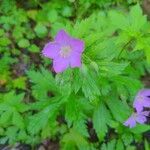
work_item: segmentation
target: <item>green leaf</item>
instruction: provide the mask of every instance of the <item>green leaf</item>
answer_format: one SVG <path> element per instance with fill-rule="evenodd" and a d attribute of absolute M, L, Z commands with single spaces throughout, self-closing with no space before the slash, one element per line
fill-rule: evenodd
<path fill-rule="evenodd" d="M 21 102 L 22 101 L 24 97 L 24 93 L 23 93 L 16 95 L 14 91 L 12 91 L 4 95 L 3 100 L 4 98 L 4 103 L 8 104 L 12 106 L 16 106 L 16 104 Z"/>
<path fill-rule="evenodd" d="M 26 48 L 30 46 L 30 42 L 26 39 L 21 39 L 20 41 L 19 39 L 18 46 L 21 48 Z"/>
<path fill-rule="evenodd" d="M 138 4 L 134 6 L 133 6 L 130 11 L 129 16 L 129 22 L 131 26 L 131 27 L 133 30 L 134 31 L 139 31 L 144 25 L 145 23 L 146 25 L 147 19 L 146 21 L 146 16 L 143 15 L 142 10 L 139 4 Z M 140 23 L 139 21 L 140 19 Z"/>
<path fill-rule="evenodd" d="M 81 115 L 80 119 L 76 120 L 76 122 L 74 122 L 73 128 L 83 136 L 85 137 L 89 137 L 88 128 L 86 123 L 87 123 L 84 117 L 83 118 L 81 113 L 80 115 Z"/>
<path fill-rule="evenodd" d="M 120 85 L 121 85 L 125 86 L 128 91 L 130 94 L 132 98 L 136 95 L 137 91 L 139 91 L 139 89 L 143 88 L 143 85 L 142 84 L 138 79 L 126 76 L 115 76 L 117 77 L 113 77 L 109 80 L 111 80 L 116 84 L 114 85 L 120 87 Z"/>
<path fill-rule="evenodd" d="M 69 97 L 66 103 L 65 112 L 66 110 L 65 117 L 65 118 L 69 127 L 71 127 L 73 124 L 73 128 L 81 134 L 86 137 L 90 136 L 88 134 L 86 123 L 85 116 L 84 117 L 81 107 L 82 109 L 82 106 L 78 99 L 77 97 L 76 99 L 76 97 L 72 95 L 72 96 Z"/>
<path fill-rule="evenodd" d="M 150 150 L 150 145 L 146 139 L 145 138 L 144 145 L 145 150 Z"/>
<path fill-rule="evenodd" d="M 33 44 L 29 47 L 29 51 L 35 53 L 36 53 L 40 51 L 40 48 L 34 44 Z"/>
<path fill-rule="evenodd" d="M 4 29 L 0 29 L 0 36 L 3 36 L 5 33 Z"/>
<path fill-rule="evenodd" d="M 66 106 L 65 111 L 66 109 L 65 116 L 66 120 L 69 127 L 71 126 L 74 121 L 78 120 L 80 113 L 80 109 L 79 104 L 78 104 L 76 99 L 72 96 L 72 97 L 69 98 L 66 104 Z"/>
<path fill-rule="evenodd" d="M 59 93 L 59 90 L 56 84 L 54 77 L 52 76 L 51 72 L 43 68 L 41 68 L 41 71 L 35 71 L 31 70 L 27 72 L 27 76 L 29 77 L 31 82 L 33 83 L 32 88 L 32 95 L 39 100 L 43 100 L 47 98 L 48 98 L 48 92 L 52 93 L 53 94 Z"/>
<path fill-rule="evenodd" d="M 62 140 L 63 144 L 64 142 L 64 147 L 69 147 L 65 145 L 70 145 L 72 147 L 73 145 L 74 149 L 76 145 L 77 146 L 79 150 L 90 150 L 89 144 L 88 143 L 85 138 L 80 135 L 79 133 L 72 129 L 71 129 L 69 133 L 65 134 Z M 66 149 L 64 150 L 68 150 L 70 149 Z M 69 144 L 72 143 L 71 145 Z"/>
<path fill-rule="evenodd" d="M 3 128 L 1 126 L 0 128 L 0 136 L 4 135 L 5 132 Z M 0 139 L 0 141 L 1 141 L 1 140 Z"/>
<path fill-rule="evenodd" d="M 112 140 L 108 143 L 107 144 L 107 150 L 114 150 L 115 149 L 116 141 L 114 138 L 113 140 Z M 120 150 L 121 150 L 121 149 L 120 148 Z"/>
<path fill-rule="evenodd" d="M 150 126 L 145 124 L 137 124 L 136 127 L 135 127 L 129 130 L 131 131 L 131 132 L 135 134 L 139 134 L 143 133 L 147 131 L 150 131 Z"/>
<path fill-rule="evenodd" d="M 136 146 L 130 146 L 130 145 L 126 147 L 126 150 L 136 150 Z"/>
<path fill-rule="evenodd" d="M 13 125 L 17 126 L 18 128 L 23 129 L 24 127 L 24 120 L 22 116 L 17 112 L 15 111 L 13 114 L 12 121 Z"/>
<path fill-rule="evenodd" d="M 54 9 L 50 10 L 47 14 L 48 21 L 50 21 L 52 23 L 56 22 L 58 18 L 58 14 L 56 10 Z"/>
<path fill-rule="evenodd" d="M 89 98 L 91 100 L 95 99 L 97 95 L 98 96 L 101 94 L 100 91 L 98 84 L 98 79 L 97 74 L 93 73 L 95 72 L 90 71 L 90 67 L 89 69 L 86 65 L 82 65 L 82 67 L 80 71 L 80 79 L 82 79 L 81 82 L 82 88 L 83 94 L 84 92 L 85 97 Z"/>
<path fill-rule="evenodd" d="M 116 150 L 124 150 L 124 146 L 122 140 L 119 139 L 117 142 L 116 146 Z"/>
<path fill-rule="evenodd" d="M 1 138 L 0 139 L 0 144 L 4 144 L 7 143 L 8 139 L 8 137 L 3 137 Z"/>
<path fill-rule="evenodd" d="M 98 106 L 94 111 L 93 118 L 94 129 L 96 130 L 97 135 L 99 139 L 99 140 L 103 140 L 108 130 L 107 124 L 109 124 L 110 119 L 111 121 L 111 116 L 109 111 L 106 107 L 104 103 L 101 101 Z"/>
<path fill-rule="evenodd" d="M 70 69 L 68 69 L 62 73 L 56 75 L 55 77 L 57 85 L 57 87 L 58 85 L 61 92 L 61 94 L 67 97 L 71 94 L 72 89 L 71 85 L 72 77 L 73 73 L 72 75 L 72 70 Z"/>
<path fill-rule="evenodd" d="M 27 13 L 28 17 L 34 20 L 36 19 L 36 16 L 38 12 L 37 10 L 28 10 Z"/>
<path fill-rule="evenodd" d="M 150 47 L 148 47 L 143 51 L 145 51 L 146 59 L 147 57 L 147 61 L 150 65 Z"/>
<path fill-rule="evenodd" d="M 34 30 L 38 37 L 42 38 L 46 36 L 48 32 L 47 28 L 43 25 L 41 24 L 37 24 L 35 28 L 34 29 Z"/>
<path fill-rule="evenodd" d="M 62 15 L 66 17 L 70 17 L 72 14 L 72 8 L 67 6 L 65 7 L 64 8 L 62 12 Z"/>
<path fill-rule="evenodd" d="M 29 122 L 28 129 L 29 133 L 31 133 L 33 135 L 38 133 L 41 129 L 45 127 L 48 122 L 49 118 L 48 117 L 49 114 L 47 114 L 51 112 L 50 111 L 46 112 L 48 110 L 46 109 L 41 112 L 35 115 L 31 118 Z"/>
<path fill-rule="evenodd" d="M 114 150 L 115 149 L 116 141 L 115 139 L 112 140 L 107 143 L 108 144 L 103 143 L 100 150 Z"/>
<path fill-rule="evenodd" d="M 81 86 L 80 77 L 79 70 L 76 70 L 75 68 L 74 72 L 73 77 L 74 75 L 74 79 L 72 85 L 72 89 L 74 90 L 75 94 L 80 90 Z"/>
<path fill-rule="evenodd" d="M 121 12 L 114 11 L 110 11 L 109 14 L 111 24 L 115 27 L 114 28 L 118 29 L 117 28 L 121 29 L 125 29 L 127 26 L 128 25 L 127 22 L 126 16 Z"/>
<path fill-rule="evenodd" d="M 106 75 L 109 76 L 117 75 L 122 73 L 125 68 L 130 64 L 126 62 L 122 63 L 108 62 L 103 62 L 99 63 L 100 67 L 101 65 L 100 70 L 102 73 L 103 74 L 106 76 Z"/>
<path fill-rule="evenodd" d="M 3 38 L 0 38 L 0 46 L 7 46 L 12 42 L 8 39 L 10 38 L 5 37 L 1 37 Z"/>
<path fill-rule="evenodd" d="M 25 130 L 20 130 L 18 134 L 17 139 L 21 141 L 26 141 L 28 137 L 28 136 Z"/>
<path fill-rule="evenodd" d="M 12 116 L 12 112 L 9 110 L 9 106 L 8 109 L 8 110 L 2 113 L 0 119 L 0 123 L 2 126 L 6 126 L 7 124 L 10 120 Z"/>
<path fill-rule="evenodd" d="M 122 135 L 122 139 L 124 143 L 126 146 L 131 144 L 131 143 L 133 140 L 133 135 L 130 133 L 125 133 Z"/>
<path fill-rule="evenodd" d="M 13 37 L 17 40 L 21 39 L 22 37 L 23 39 L 23 35 L 25 32 L 25 28 L 18 26 L 16 26 L 13 31 L 12 34 Z"/>
<path fill-rule="evenodd" d="M 9 140 L 9 144 L 12 144 L 16 141 L 17 133 L 18 135 L 17 131 L 18 133 L 18 128 L 14 126 L 9 126 L 11 127 L 8 127 L 5 133 L 5 134 Z"/>
<path fill-rule="evenodd" d="M 47 106 L 41 111 L 33 116 L 32 115 L 29 119 L 29 123 L 27 128 L 29 132 L 33 135 L 38 133 L 41 130 L 46 127 L 47 124 L 48 126 L 48 121 L 51 119 L 52 124 L 54 120 L 52 119 L 55 119 L 56 115 L 57 112 L 58 114 L 58 109 L 60 105 L 61 104 L 57 102 L 53 102 L 55 103 L 52 103 Z"/>
<path fill-rule="evenodd" d="M 14 80 L 13 81 L 13 87 L 16 88 L 21 89 L 25 89 L 26 87 L 26 77 L 20 77 Z"/>
<path fill-rule="evenodd" d="M 128 33 L 130 34 L 128 35 L 133 35 L 135 31 L 136 32 L 139 32 L 143 27 L 146 23 L 147 22 L 146 18 L 147 17 L 142 14 L 142 10 L 139 4 L 138 4 L 134 6 L 133 6 L 130 11 L 128 16 L 124 14 L 120 11 L 110 11 L 109 15 L 111 20 L 110 21 L 111 23 L 114 27 L 115 28 L 121 29 L 127 32 Z M 139 21 L 140 19 L 140 23 Z"/>
<path fill-rule="evenodd" d="M 75 22 L 77 23 L 75 24 L 73 30 L 72 31 L 72 35 L 76 36 L 74 37 L 79 37 L 80 38 L 84 36 L 86 36 L 84 35 L 88 33 L 87 32 L 90 28 L 92 23 L 91 20 L 93 18 L 90 18 L 83 20 L 79 22 Z"/>
<path fill-rule="evenodd" d="M 49 123 L 48 122 L 44 128 L 43 127 L 41 133 L 41 137 L 44 139 L 55 136 L 58 132 L 59 131 L 61 135 L 61 129 L 62 125 L 59 129 L 58 125 L 59 126 L 56 120 L 50 120 Z M 64 133 L 66 131 L 62 131 L 64 135 Z"/>
<path fill-rule="evenodd" d="M 116 98 L 108 98 L 110 99 L 106 101 L 107 104 L 115 119 L 118 121 L 122 123 L 126 120 L 130 113 L 130 109 L 129 109 L 128 105 L 122 102 Z"/>

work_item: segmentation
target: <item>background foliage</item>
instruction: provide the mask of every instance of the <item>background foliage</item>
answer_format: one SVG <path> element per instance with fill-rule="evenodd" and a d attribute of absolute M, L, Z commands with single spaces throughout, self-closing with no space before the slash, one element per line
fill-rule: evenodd
<path fill-rule="evenodd" d="M 6 0 L 0 2 L 0 117 L 0 144 L 8 144 L 12 145 L 18 142 L 29 144 L 33 146 L 42 142 L 48 139 L 58 142 L 60 149 L 67 150 L 72 150 L 76 149 L 83 150 L 93 150 L 97 149 L 106 150 L 133 150 L 142 143 L 146 150 L 149 149 L 148 138 L 143 133 L 150 131 L 150 127 L 148 123 L 144 125 L 138 125 L 134 128 L 130 129 L 123 125 L 124 121 L 128 118 L 133 111 L 132 104 L 137 91 L 146 86 L 141 82 L 141 77 L 150 73 L 150 23 L 143 13 L 138 0 L 130 0 L 126 1 L 120 0 L 64 0 L 38 1 L 40 0 L 24 1 Z M 84 53 L 82 57 L 83 63 L 82 68 L 69 69 L 60 74 L 55 74 L 51 67 L 51 61 L 40 54 L 43 47 L 48 41 L 52 40 L 58 30 L 64 28 L 70 35 L 84 40 L 86 45 Z"/>

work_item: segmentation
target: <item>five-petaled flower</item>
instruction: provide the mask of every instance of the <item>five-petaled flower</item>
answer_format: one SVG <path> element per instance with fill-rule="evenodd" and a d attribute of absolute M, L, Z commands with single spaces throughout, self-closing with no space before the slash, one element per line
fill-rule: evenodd
<path fill-rule="evenodd" d="M 143 107 L 150 107 L 150 89 L 144 89 L 140 90 L 135 98 L 133 105 L 133 106 L 136 110 L 137 112 L 141 112 L 143 109 Z"/>
<path fill-rule="evenodd" d="M 124 124 L 125 126 L 129 126 L 131 128 L 135 127 L 137 122 L 141 124 L 144 124 L 145 123 L 147 119 L 146 118 L 149 114 L 150 112 L 148 111 L 142 111 L 144 112 L 140 112 L 134 113 L 126 120 Z"/>
<path fill-rule="evenodd" d="M 68 68 L 69 67 L 73 68 L 76 67 L 80 67 L 81 65 L 81 57 L 82 53 L 84 50 L 84 42 L 78 39 L 72 37 L 67 34 L 64 30 L 60 30 L 57 34 L 54 40 L 54 42 L 50 42 L 47 44 L 45 46 L 42 52 L 44 56 L 49 58 L 53 59 L 53 67 L 56 73 L 62 72 Z"/>

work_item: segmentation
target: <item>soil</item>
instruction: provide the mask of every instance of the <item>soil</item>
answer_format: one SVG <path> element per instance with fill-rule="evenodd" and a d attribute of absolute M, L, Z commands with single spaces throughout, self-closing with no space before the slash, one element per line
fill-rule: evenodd
<path fill-rule="evenodd" d="M 0 150 L 59 150 L 59 143 L 54 141 L 46 140 L 44 141 L 43 142 L 43 143 L 34 147 L 29 146 L 31 145 L 23 144 L 16 144 L 15 146 L 1 145 L 0 146 Z"/>
<path fill-rule="evenodd" d="M 145 75 L 147 76 L 142 77 L 142 80 L 145 86 L 145 87 L 150 88 L 150 75 Z"/>
<path fill-rule="evenodd" d="M 143 0 L 142 4 L 143 12 L 147 15 L 149 20 L 150 20 L 150 0 Z"/>

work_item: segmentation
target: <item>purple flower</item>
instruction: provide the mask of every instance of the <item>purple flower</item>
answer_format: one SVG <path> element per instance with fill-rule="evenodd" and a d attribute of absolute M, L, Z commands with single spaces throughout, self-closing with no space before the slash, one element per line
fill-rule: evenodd
<path fill-rule="evenodd" d="M 72 37 L 67 34 L 64 30 L 60 30 L 57 34 L 54 40 L 54 42 L 50 42 L 46 44 L 42 52 L 44 56 L 49 58 L 53 59 L 53 67 L 56 73 L 57 73 L 61 72 L 65 70 L 69 67 L 73 68 L 76 67 L 80 67 L 81 65 L 81 55 L 84 50 L 84 42 L 78 39 Z"/>
<path fill-rule="evenodd" d="M 141 124 L 144 124 L 146 121 L 146 117 L 149 115 L 150 111 L 142 111 L 144 112 L 140 112 L 134 113 L 126 120 L 124 124 L 125 126 L 129 126 L 131 128 L 135 127 L 135 126 L 137 122 Z"/>
<path fill-rule="evenodd" d="M 142 89 L 144 90 L 140 90 L 135 98 L 133 105 L 133 107 L 137 110 L 135 111 L 139 112 L 143 110 L 143 107 L 150 107 L 150 96 L 149 98 L 150 94 L 150 89 Z"/>

